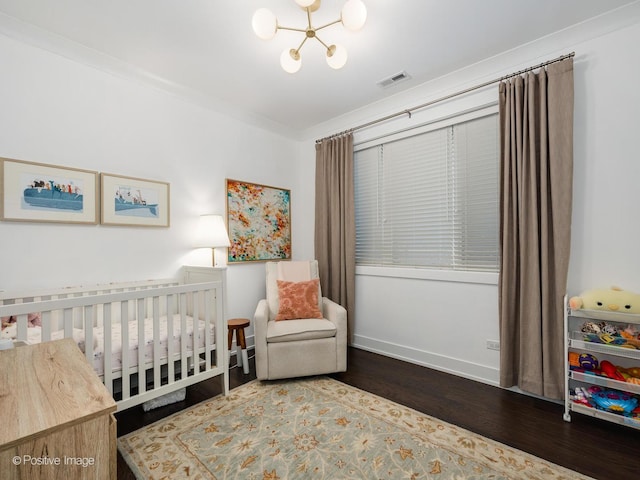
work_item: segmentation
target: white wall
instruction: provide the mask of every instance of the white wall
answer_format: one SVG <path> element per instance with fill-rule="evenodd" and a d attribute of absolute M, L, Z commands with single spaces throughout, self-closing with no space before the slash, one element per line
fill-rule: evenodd
<path fill-rule="evenodd" d="M 209 265 L 209 252 L 191 249 L 191 233 L 201 212 L 224 212 L 224 178 L 234 178 L 292 189 L 293 258 L 313 258 L 315 139 L 402 110 L 521 69 L 575 50 L 575 155 L 573 237 L 568 289 L 572 294 L 593 286 L 615 283 L 640 293 L 640 258 L 635 249 L 640 233 L 637 210 L 640 174 L 635 145 L 640 68 L 634 46 L 640 44 L 640 5 L 635 5 L 482 62 L 313 128 L 301 142 L 294 142 L 137 82 L 130 77 L 113 75 L 0 34 L 0 156 L 167 181 L 171 184 L 171 227 L 167 229 L 0 222 L 0 289 L 31 288 L 172 276 L 182 264 Z M 486 349 L 485 341 L 498 339 L 496 275 L 453 277 L 436 272 L 425 279 L 372 275 L 361 270 L 357 278 L 356 345 L 490 383 L 498 382 L 498 353 Z M 259 263 L 228 266 L 229 316 L 251 317 L 258 299 L 264 295 L 264 265 Z M 357 133 L 356 142 L 495 101 L 497 85 L 407 117 Z"/>
<path fill-rule="evenodd" d="M 637 251 L 640 228 L 638 209 L 640 202 L 640 165 L 636 140 L 640 124 L 638 119 L 640 64 L 634 45 L 640 45 L 640 5 L 635 5 L 566 30 L 464 69 L 321 125 L 308 133 L 309 140 L 326 136 L 500 77 L 575 50 L 574 194 L 572 252 L 567 290 L 572 294 L 597 286 L 615 284 L 640 293 L 640 256 Z M 498 305 L 497 276 L 464 276 L 430 272 L 410 271 L 407 279 L 385 269 L 359 268 L 356 284 L 355 344 L 360 347 L 493 384 L 499 381 L 499 352 L 486 349 L 486 340 L 498 340 Z M 355 133 L 356 144 L 379 136 L 497 101 L 497 84 L 425 110 Z"/>
<path fill-rule="evenodd" d="M 171 228 L 152 228 L 36 223 L 0 222 L 0 290 L 62 286 L 175 276 L 181 264 L 211 265 L 211 250 L 192 248 L 193 234 L 199 213 L 225 213 L 225 177 L 292 189 L 293 253 L 295 258 L 307 258 L 312 247 L 306 232 L 309 207 L 306 193 L 300 192 L 299 149 L 298 143 L 211 111 L 123 75 L 114 75 L 0 34 L 0 157 L 4 157 L 170 182 L 171 208 Z M 252 318 L 257 301 L 264 296 L 264 263 L 228 266 L 228 315 Z"/>

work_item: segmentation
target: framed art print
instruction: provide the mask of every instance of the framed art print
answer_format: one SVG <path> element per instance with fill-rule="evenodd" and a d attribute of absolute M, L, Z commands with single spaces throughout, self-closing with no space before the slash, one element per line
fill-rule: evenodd
<path fill-rule="evenodd" d="M 96 224 L 98 220 L 98 173 L 93 171 L 5 158 L 0 158 L 0 219 L 11 221 L 74 223 Z"/>
<path fill-rule="evenodd" d="M 170 221 L 170 188 L 169 183 L 110 174 L 101 173 L 101 223 L 105 225 L 169 227 Z"/>
<path fill-rule="evenodd" d="M 290 190 L 236 180 L 226 179 L 227 203 L 227 224 L 229 237 L 231 245 L 228 250 L 228 263 L 291 259 L 291 195 Z"/>

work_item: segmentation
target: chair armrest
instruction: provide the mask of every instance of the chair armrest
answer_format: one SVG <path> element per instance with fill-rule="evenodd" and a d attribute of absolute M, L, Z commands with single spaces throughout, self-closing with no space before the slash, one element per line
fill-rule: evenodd
<path fill-rule="evenodd" d="M 337 325 L 335 326 L 339 329 L 344 328 L 346 331 L 346 326 L 347 322 L 346 317 L 347 313 L 345 308 L 340 305 L 326 297 L 322 297 L 322 312 L 324 317 Z"/>
<path fill-rule="evenodd" d="M 322 304 L 323 316 L 328 320 L 332 322 L 336 325 L 336 336 L 338 357 L 337 360 L 337 371 L 346 371 L 347 361 L 347 341 L 348 337 L 347 326 L 347 312 L 344 307 L 326 297 L 322 297 Z"/>
<path fill-rule="evenodd" d="M 254 314 L 254 333 L 255 355 L 256 370 L 257 378 L 260 379 L 267 378 L 268 372 L 267 339 L 267 326 L 269 319 L 269 308 L 266 298 L 259 301 Z"/>

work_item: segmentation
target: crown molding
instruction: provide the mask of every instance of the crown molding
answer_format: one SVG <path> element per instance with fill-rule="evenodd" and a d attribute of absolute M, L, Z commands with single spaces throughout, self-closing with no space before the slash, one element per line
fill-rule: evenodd
<path fill-rule="evenodd" d="M 246 111 L 241 111 L 236 106 L 171 81 L 134 66 L 121 60 L 78 43 L 63 36 L 59 35 L 0 12 L 0 34 L 17 41 L 59 56 L 87 67 L 166 93 L 195 105 L 225 116 L 233 118 L 238 121 L 279 135 L 292 140 L 298 140 L 300 132 L 294 131 L 277 122 Z"/>

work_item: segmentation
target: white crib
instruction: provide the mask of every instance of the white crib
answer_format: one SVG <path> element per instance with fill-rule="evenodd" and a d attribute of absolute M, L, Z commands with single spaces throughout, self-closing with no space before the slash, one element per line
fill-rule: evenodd
<path fill-rule="evenodd" d="M 180 278 L 56 289 L 32 293 L 26 292 L 18 293 L 0 292 L 0 315 L 6 327 L 1 332 L 3 338 L 11 338 L 16 343 L 33 343 L 61 338 L 73 338 L 116 401 L 119 411 L 215 376 L 220 376 L 223 393 L 227 396 L 229 388 L 225 321 L 225 270 L 220 268 L 184 266 L 181 270 Z"/>

